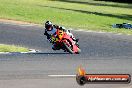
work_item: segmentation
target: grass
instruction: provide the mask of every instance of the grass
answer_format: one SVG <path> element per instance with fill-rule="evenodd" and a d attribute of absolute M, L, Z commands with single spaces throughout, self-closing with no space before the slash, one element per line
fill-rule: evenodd
<path fill-rule="evenodd" d="M 0 52 L 27 52 L 30 51 L 26 48 L 13 45 L 10 45 L 0 44 Z"/>
<path fill-rule="evenodd" d="M 111 27 L 112 24 L 118 23 L 122 23 L 126 22 L 128 23 L 132 23 L 132 4 L 117 3 L 111 2 L 98 1 L 88 0 L 11 0 L 13 1 L 7 0 L 0 0 L 0 18 L 9 19 L 19 20 L 24 21 L 36 23 L 41 24 L 45 21 L 47 20 L 51 20 L 53 23 L 64 26 L 68 28 L 81 29 L 79 28 L 86 30 L 101 31 L 119 33 L 128 34 L 132 34 L 132 30 L 124 29 L 116 29 Z"/>

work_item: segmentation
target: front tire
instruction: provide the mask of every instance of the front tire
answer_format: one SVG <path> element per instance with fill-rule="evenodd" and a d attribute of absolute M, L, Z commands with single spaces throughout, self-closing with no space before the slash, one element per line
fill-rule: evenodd
<path fill-rule="evenodd" d="M 78 52 L 76 52 L 76 54 L 80 54 L 81 53 L 81 49 L 78 48 Z"/>
<path fill-rule="evenodd" d="M 74 52 L 64 41 L 63 44 L 67 50 L 70 54 L 74 54 Z M 70 43 L 69 44 L 71 43 L 68 41 L 66 41 Z M 72 45 L 71 46 L 72 48 Z"/>

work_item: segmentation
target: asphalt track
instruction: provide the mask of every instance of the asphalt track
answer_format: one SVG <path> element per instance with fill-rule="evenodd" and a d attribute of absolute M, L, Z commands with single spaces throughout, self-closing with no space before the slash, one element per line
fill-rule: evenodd
<path fill-rule="evenodd" d="M 82 53 L 77 55 L 68 54 L 61 51 L 52 51 L 51 46 L 43 35 L 43 28 L 38 26 L 34 26 L 10 24 L 0 23 L 0 43 L 5 44 L 13 44 L 22 46 L 42 51 L 40 53 L 24 54 L 17 53 L 9 54 L 0 54 L 0 88 L 78 88 L 83 87 L 79 86 L 76 82 L 75 77 L 50 77 L 47 75 L 74 75 L 77 73 L 77 69 L 80 65 L 81 66 L 86 69 L 86 72 L 91 74 L 92 73 L 124 73 L 131 74 L 132 76 L 132 36 L 130 35 L 121 35 L 109 33 L 100 33 L 88 32 L 72 31 L 75 35 L 76 37 L 80 38 L 80 42 L 79 42 Z M 128 84 L 88 84 L 83 86 L 85 88 L 132 88 L 132 84 Z"/>

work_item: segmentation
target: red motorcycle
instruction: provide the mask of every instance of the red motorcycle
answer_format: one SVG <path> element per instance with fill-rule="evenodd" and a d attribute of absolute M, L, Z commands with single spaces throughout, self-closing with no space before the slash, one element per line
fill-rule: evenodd
<path fill-rule="evenodd" d="M 56 37 L 53 35 L 51 36 L 52 42 L 53 42 L 57 45 L 55 46 L 58 47 L 60 49 L 62 49 L 66 52 L 68 52 L 72 54 L 79 54 L 81 51 L 78 44 L 74 43 L 76 42 L 74 41 L 73 40 L 68 34 L 67 36 L 67 33 L 62 30 L 57 29 L 57 33 L 56 31 L 57 36 Z"/>

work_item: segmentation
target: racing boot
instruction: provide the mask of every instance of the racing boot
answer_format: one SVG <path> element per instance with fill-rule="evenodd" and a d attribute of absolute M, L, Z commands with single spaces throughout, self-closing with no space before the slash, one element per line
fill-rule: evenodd
<path fill-rule="evenodd" d="M 60 48 L 56 46 L 58 45 L 54 44 L 53 43 L 52 49 L 55 50 L 60 50 Z"/>

